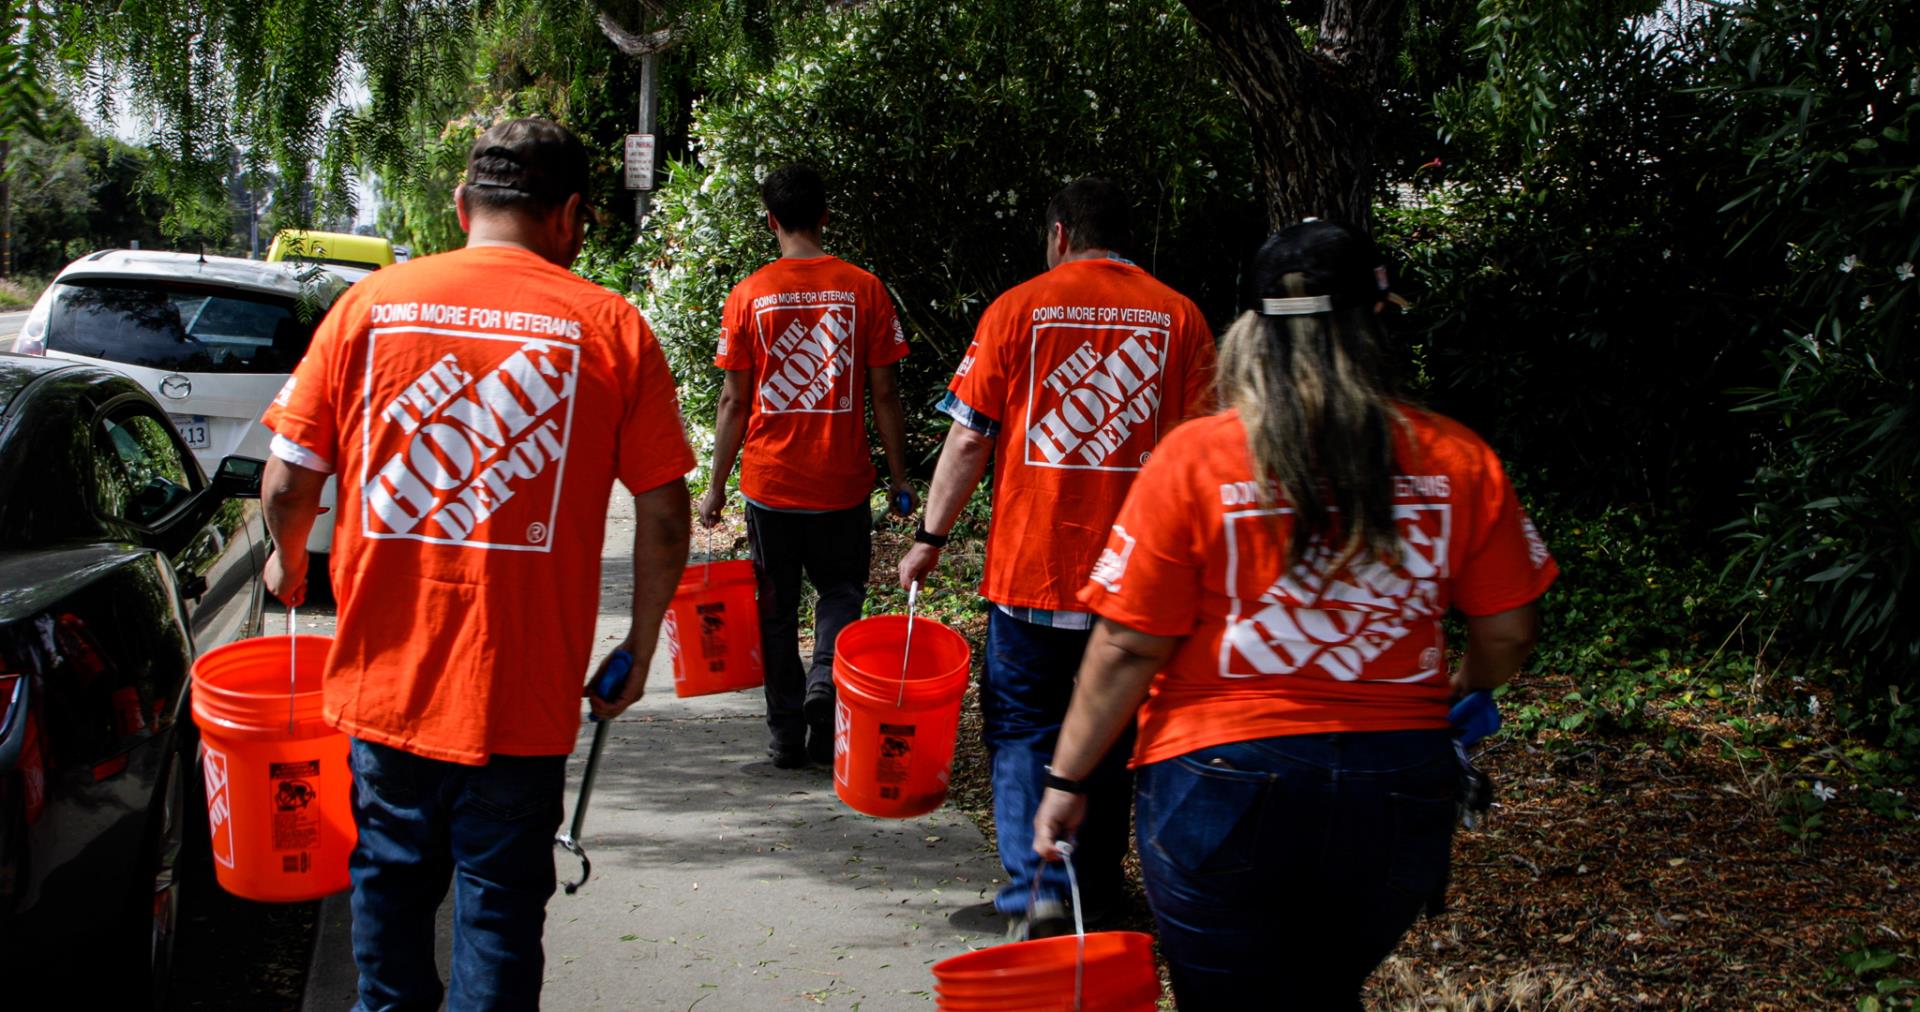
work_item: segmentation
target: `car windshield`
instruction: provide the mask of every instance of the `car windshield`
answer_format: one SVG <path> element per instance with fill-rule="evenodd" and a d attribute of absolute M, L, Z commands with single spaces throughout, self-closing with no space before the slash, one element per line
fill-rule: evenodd
<path fill-rule="evenodd" d="M 130 365 L 181 372 L 214 373 L 290 373 L 305 352 L 321 313 L 314 310 L 304 322 L 294 299 L 225 289 L 157 283 L 89 280 L 56 284 L 46 337 L 48 349 Z"/>

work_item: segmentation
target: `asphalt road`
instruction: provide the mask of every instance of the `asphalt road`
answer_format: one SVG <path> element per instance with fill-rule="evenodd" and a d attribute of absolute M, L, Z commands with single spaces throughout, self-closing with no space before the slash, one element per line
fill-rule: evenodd
<path fill-rule="evenodd" d="M 27 311 L 23 310 L 14 312 L 0 313 L 0 353 L 11 352 L 16 336 L 24 325 Z"/>

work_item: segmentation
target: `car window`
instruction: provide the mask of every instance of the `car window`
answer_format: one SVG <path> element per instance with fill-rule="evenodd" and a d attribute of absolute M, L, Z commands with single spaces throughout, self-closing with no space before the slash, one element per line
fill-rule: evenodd
<path fill-rule="evenodd" d="M 295 300 L 222 289 L 137 282 L 84 281 L 56 284 L 46 339 L 49 349 L 131 365 L 182 372 L 211 373 L 290 373 L 304 354 L 320 315 L 316 310 L 303 322 Z"/>
<path fill-rule="evenodd" d="M 98 509 L 102 514 L 147 527 L 165 515 L 193 492 L 189 468 L 170 435 L 167 423 L 145 412 L 129 412 L 103 419 L 94 442 L 94 465 Z"/>

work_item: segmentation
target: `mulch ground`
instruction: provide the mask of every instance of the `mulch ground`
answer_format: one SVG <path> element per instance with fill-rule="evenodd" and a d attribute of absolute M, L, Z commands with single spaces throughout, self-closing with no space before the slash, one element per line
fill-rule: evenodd
<path fill-rule="evenodd" d="M 1901 958 L 1878 977 L 1920 976 L 1919 821 L 1878 816 L 1846 789 L 1826 808 L 1817 838 L 1802 842 L 1779 825 L 1782 797 L 1806 789 L 1788 774 L 1823 743 L 1807 739 L 1792 753 L 1772 751 L 1766 761 L 1732 757 L 1711 734 L 1696 736 L 1700 744 L 1669 751 L 1640 736 L 1544 732 L 1534 741 L 1506 733 L 1480 750 L 1478 762 L 1496 783 L 1496 807 L 1481 830 L 1457 832 L 1449 910 L 1417 924 L 1369 986 L 1369 1006 L 1396 1009 L 1496 1010 L 1649 1008 L 1766 1010 L 1849 1008 L 1874 991 L 1874 977 L 1858 977 L 1842 958 L 1872 946 Z M 974 692 L 969 690 L 948 801 L 993 837 L 990 781 Z M 870 613 L 904 610 L 892 570 L 905 546 L 904 531 L 877 531 Z M 1549 706 L 1573 687 L 1568 679 L 1527 673 L 1503 705 L 1514 711 L 1529 701 Z M 946 618 L 973 642 L 977 659 L 986 632 L 983 615 L 958 613 Z M 1151 917 L 1138 891 L 1120 927 L 1152 931 Z M 1888 1008 L 1906 1008 L 1914 992 L 1902 989 L 1884 999 Z"/>

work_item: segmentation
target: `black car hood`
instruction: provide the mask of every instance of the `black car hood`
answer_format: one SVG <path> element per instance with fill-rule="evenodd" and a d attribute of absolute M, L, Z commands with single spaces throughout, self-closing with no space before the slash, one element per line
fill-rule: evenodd
<path fill-rule="evenodd" d="M 149 549 L 131 545 L 113 545 L 109 544 L 35 550 L 0 550 L 0 626 L 26 620 L 45 612 L 70 594 L 92 581 L 100 574 L 149 553 Z"/>

